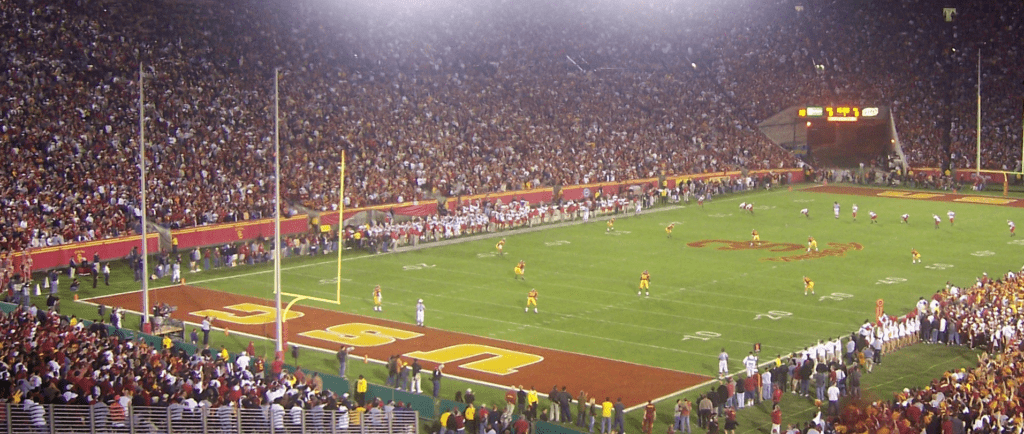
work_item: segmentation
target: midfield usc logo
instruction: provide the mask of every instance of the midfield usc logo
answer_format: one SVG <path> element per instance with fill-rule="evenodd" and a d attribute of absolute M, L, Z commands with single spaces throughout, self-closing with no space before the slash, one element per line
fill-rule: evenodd
<path fill-rule="evenodd" d="M 691 247 L 700 248 L 716 245 L 720 245 L 715 250 L 725 250 L 729 251 L 740 250 L 764 250 L 781 253 L 785 252 L 802 251 L 806 248 L 800 244 L 763 242 L 753 245 L 748 241 L 714 240 L 702 240 L 686 244 Z M 788 262 L 829 257 L 840 257 L 845 256 L 847 251 L 858 251 L 864 249 L 860 243 L 827 243 L 827 247 L 819 251 L 807 252 L 797 255 L 762 258 L 761 261 Z"/>

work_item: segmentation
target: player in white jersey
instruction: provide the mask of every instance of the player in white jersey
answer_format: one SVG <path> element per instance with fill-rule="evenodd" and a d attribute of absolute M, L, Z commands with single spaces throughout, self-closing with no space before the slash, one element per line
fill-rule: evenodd
<path fill-rule="evenodd" d="M 1008 220 L 1007 223 L 1009 228 L 1010 236 L 1015 236 L 1015 225 L 1013 221 Z"/>
<path fill-rule="evenodd" d="M 751 351 L 742 361 L 746 371 L 748 377 L 754 376 L 757 370 L 758 359 L 756 355 Z"/>
<path fill-rule="evenodd" d="M 857 216 L 858 206 L 855 204 L 853 204 L 852 207 L 852 216 L 854 221 L 856 221 Z"/>
<path fill-rule="evenodd" d="M 935 229 L 939 229 L 940 221 L 941 223 L 941 218 L 938 216 L 934 214 L 933 215 L 934 225 Z"/>
<path fill-rule="evenodd" d="M 723 347 L 718 357 L 718 368 L 719 378 L 724 378 L 728 373 L 728 355 Z"/>
<path fill-rule="evenodd" d="M 833 206 L 835 219 L 838 219 L 840 214 L 840 204 L 836 201 Z"/>
<path fill-rule="evenodd" d="M 902 218 L 901 224 L 905 224 L 903 223 L 909 224 L 908 220 L 909 216 L 909 214 L 904 214 L 902 215 L 901 216 L 901 220 Z"/>
<path fill-rule="evenodd" d="M 750 213 L 751 214 L 753 214 L 753 204 L 751 203 L 747 203 L 744 209 Z"/>
<path fill-rule="evenodd" d="M 739 209 L 744 210 L 745 210 L 746 204 L 745 202 L 741 202 L 739 205 Z"/>
<path fill-rule="evenodd" d="M 417 326 L 424 326 L 425 306 L 423 300 L 419 299 L 416 306 L 416 322 Z"/>
<path fill-rule="evenodd" d="M 953 226 L 955 217 L 955 213 L 953 211 L 949 210 L 947 213 L 950 225 Z"/>
<path fill-rule="evenodd" d="M 872 224 L 877 223 L 877 215 L 875 212 L 871 211 L 869 211 L 869 217 Z"/>
<path fill-rule="evenodd" d="M 802 209 L 801 209 L 800 213 L 806 217 L 809 218 L 809 210 L 806 208 Z"/>

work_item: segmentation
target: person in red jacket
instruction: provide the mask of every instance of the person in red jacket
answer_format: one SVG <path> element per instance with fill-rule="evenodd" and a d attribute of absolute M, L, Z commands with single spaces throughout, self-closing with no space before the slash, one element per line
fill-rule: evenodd
<path fill-rule="evenodd" d="M 781 408 L 777 404 L 773 406 L 773 410 L 771 414 L 772 426 L 770 434 L 780 434 L 781 418 Z"/>
<path fill-rule="evenodd" d="M 642 428 L 644 433 L 648 434 L 652 434 L 653 426 L 654 421 L 656 417 L 656 409 L 654 404 L 649 400 L 647 404 L 644 409 L 643 425 Z"/>

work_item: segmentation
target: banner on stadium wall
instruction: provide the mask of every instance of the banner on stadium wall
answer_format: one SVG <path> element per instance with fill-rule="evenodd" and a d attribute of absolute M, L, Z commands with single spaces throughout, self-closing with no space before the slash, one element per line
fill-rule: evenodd
<path fill-rule="evenodd" d="M 179 250 L 211 245 L 219 245 L 246 240 L 256 239 L 261 236 L 268 239 L 273 238 L 274 234 L 274 219 L 262 219 L 260 220 L 222 224 L 177 230 L 171 232 L 173 238 L 177 238 Z M 308 218 L 305 214 L 281 220 L 281 227 L 282 235 L 288 235 L 307 232 L 309 228 Z"/>
<path fill-rule="evenodd" d="M 140 247 L 140 236 L 129 236 L 115 238 L 67 244 L 58 246 L 32 249 L 33 270 L 41 270 L 60 267 L 67 267 L 72 258 L 78 263 L 83 260 L 92 261 L 95 254 L 99 254 L 101 262 L 123 259 L 131 253 L 133 247 Z M 159 234 L 151 233 L 147 235 L 147 249 L 151 252 L 156 252 L 159 248 Z M 14 254 L 15 270 L 20 270 L 21 262 L 24 256 L 24 252 Z"/>

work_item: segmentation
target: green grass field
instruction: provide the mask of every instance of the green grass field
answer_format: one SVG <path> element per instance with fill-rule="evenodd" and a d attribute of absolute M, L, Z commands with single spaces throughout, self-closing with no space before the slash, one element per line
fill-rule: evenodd
<path fill-rule="evenodd" d="M 948 281 L 967 285 L 983 272 L 999 273 L 1019 267 L 1020 245 L 1010 244 L 1005 222 L 1016 210 L 1000 207 L 779 191 L 729 196 L 708 203 L 617 219 L 614 232 L 608 233 L 603 221 L 529 233 L 507 233 L 506 256 L 496 257 L 493 238 L 391 255 L 346 257 L 342 267 L 342 304 L 334 309 L 412 323 L 416 299 L 423 298 L 428 306 L 428 324 L 440 328 L 709 375 L 715 374 L 717 353 L 723 347 L 738 360 L 758 341 L 767 354 L 790 353 L 818 340 L 847 334 L 873 315 L 876 300 L 884 298 L 887 313 L 906 314 L 918 298 L 933 293 Z M 815 237 L 823 250 L 831 243 L 860 243 L 864 250 L 847 252 L 844 257 L 828 257 L 790 262 L 769 262 L 762 259 L 804 253 L 757 250 L 717 250 L 718 244 L 701 248 L 686 246 L 690 242 L 715 239 L 748 242 L 755 227 L 764 242 L 789 243 L 805 246 L 808 235 Z M 332 298 L 337 264 L 332 257 L 285 265 L 281 284 L 290 292 Z M 271 274 L 242 274 L 205 283 L 206 275 L 194 276 L 190 284 L 271 298 Z M 533 287 L 539 290 L 541 315 L 523 313 L 525 294 Z M 369 293 L 376 283 L 384 288 L 385 312 L 374 314 Z M 636 296 L 640 272 L 646 269 L 652 274 L 651 298 Z M 527 261 L 526 282 L 513 280 L 512 267 L 520 259 Z M 816 281 L 816 296 L 804 296 L 801 279 L 805 274 Z M 910 265 L 910 248 L 921 251 L 925 263 Z M 754 201 L 754 216 L 738 210 L 740 201 Z M 839 220 L 832 217 L 832 200 L 839 200 L 844 207 Z M 859 220 L 853 223 L 848 209 L 855 201 L 860 208 Z M 957 226 L 946 224 L 945 211 L 957 211 Z M 942 228 L 933 230 L 932 213 L 943 216 Z M 677 221 L 672 239 L 667 238 L 663 227 Z M 879 213 L 879 224 L 869 224 L 867 211 Z M 902 212 L 911 214 L 909 225 L 899 223 Z M 804 206 L 812 211 L 809 220 L 798 213 Z"/>
<path fill-rule="evenodd" d="M 797 351 L 818 340 L 848 334 L 874 314 L 876 300 L 884 299 L 887 314 L 907 314 L 919 297 L 931 295 L 948 281 L 967 286 L 984 272 L 996 275 L 1019 268 L 1022 245 L 1013 243 L 1005 223 L 1020 211 L 996 206 L 826 194 L 795 190 L 726 195 L 704 204 L 661 208 L 636 217 L 617 217 L 614 232 L 607 232 L 603 220 L 536 231 L 508 231 L 505 257 L 496 256 L 493 237 L 389 255 L 370 256 L 349 251 L 343 253 L 341 305 L 305 301 L 301 303 L 413 324 L 415 300 L 425 299 L 428 326 L 534 345 L 714 376 L 721 347 L 732 355 L 731 369 L 740 370 L 739 360 L 759 342 L 766 357 Z M 893 360 L 935 361 L 908 371 L 887 363 L 865 380 L 865 387 L 884 398 L 903 386 L 923 384 L 947 368 L 971 365 L 975 358 L 970 351 L 918 345 L 891 356 Z M 336 256 L 286 259 L 281 282 L 286 291 L 327 298 L 335 297 Z M 188 284 L 273 299 L 270 266 L 187 274 Z M 803 254 L 808 235 L 816 238 L 822 251 L 832 243 L 859 243 L 864 249 L 847 251 L 844 256 L 785 262 L 764 259 Z M 760 232 L 762 242 L 800 245 L 797 251 L 775 252 L 764 249 L 717 250 L 724 243 L 698 248 L 686 244 L 705 240 L 731 240 L 748 244 L 752 228 Z M 741 433 L 767 427 L 767 411 L 748 410 L 741 415 Z M 314 354 L 301 365 L 328 372 L 336 370 L 331 354 Z M 539 291 L 540 314 L 524 313 L 525 296 L 532 287 Z M 652 274 L 651 297 L 637 297 L 639 275 L 646 269 Z M 379 283 L 384 289 L 384 313 L 372 312 L 371 288 Z M 786 396 L 785 415 L 809 411 L 806 401 Z M 381 383 L 386 375 L 382 366 L 367 365 L 354 368 Z M 118 290 L 138 289 L 124 269 L 117 269 Z M 659 404 L 660 430 L 671 420 L 671 399 Z M 518 260 L 526 260 L 526 282 L 513 280 L 513 267 Z M 816 295 L 803 295 L 802 279 L 806 274 L 816 282 Z M 502 391 L 488 391 L 479 396 L 486 402 L 499 401 Z M 248 338 L 218 338 L 240 350 Z M 921 251 L 923 264 L 910 264 L 911 247 Z M 832 217 L 832 201 L 839 201 L 843 209 L 838 220 Z M 753 201 L 754 215 L 739 210 L 738 203 Z M 71 305 L 69 311 L 91 319 L 84 306 Z M 944 216 L 949 209 L 957 212 L 956 225 L 951 227 Z M 854 202 L 860 207 L 858 222 L 851 221 L 850 208 Z M 941 229 L 933 229 L 932 213 L 942 217 Z M 869 224 L 868 211 L 879 213 L 879 224 Z M 666 237 L 664 226 L 676 222 L 672 238 Z M 466 385 L 453 381 L 445 384 L 452 392 Z M 910 213 L 910 225 L 900 223 L 899 214 Z M 100 290 L 84 289 L 84 296 L 102 295 Z M 799 209 L 810 208 L 811 218 L 800 216 Z M 639 427 L 638 415 L 633 415 L 629 425 Z"/>

